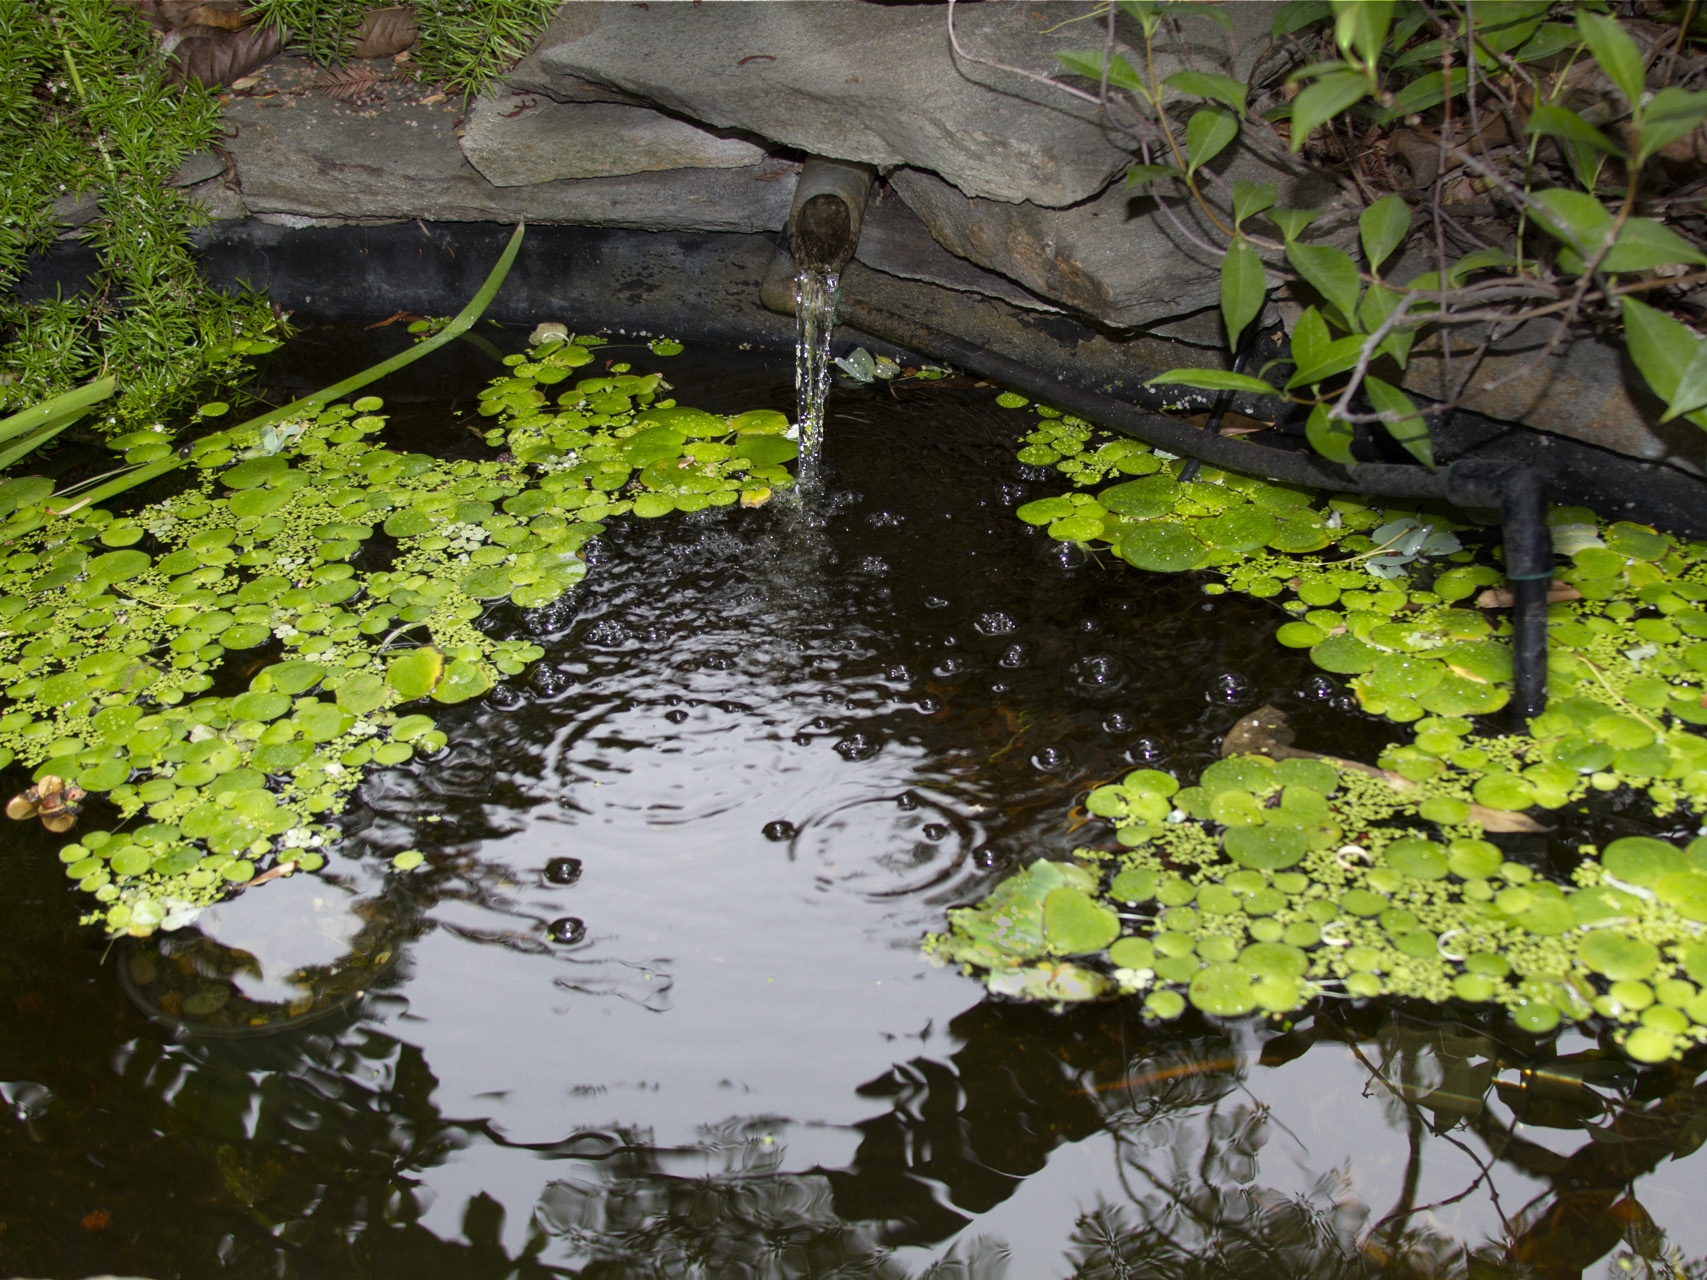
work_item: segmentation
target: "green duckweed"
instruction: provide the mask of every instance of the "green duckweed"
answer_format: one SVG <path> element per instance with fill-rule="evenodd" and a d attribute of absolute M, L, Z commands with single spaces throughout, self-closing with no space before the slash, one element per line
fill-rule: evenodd
<path fill-rule="evenodd" d="M 994 991 L 1053 1002 L 1141 992 L 1149 1016 L 1174 1019 L 1189 1005 L 1218 1016 L 1293 1011 L 1316 999 L 1389 997 L 1503 1006 L 1517 1029 L 1544 1036 L 1565 1022 L 1601 1024 L 1636 1061 L 1658 1062 L 1707 1037 L 1707 943 L 1707 836 L 1685 846 L 1646 836 L 1583 849 L 1566 883 L 1505 858 L 1485 834 L 1603 791 L 1629 789 L 1659 818 L 1707 806 L 1707 604 L 1707 546 L 1574 507 L 1552 511 L 1557 581 L 1581 597 L 1550 606 L 1548 706 L 1520 734 L 1480 725 L 1510 702 L 1510 618 L 1480 594 L 1503 586 L 1498 547 L 1457 512 L 1374 506 L 1356 497 L 1318 495 L 1206 467 L 1181 484 L 1184 462 L 1041 405 L 1036 420 L 1017 454 L 1022 464 L 1054 470 L 1071 488 L 1020 506 L 1019 519 L 1152 572 L 1213 571 L 1206 593 L 1234 590 L 1273 603 L 1285 616 L 1275 638 L 1346 683 L 1364 710 L 1409 727 L 1410 738 L 1383 751 L 1377 773 L 1337 768 L 1327 760 L 1245 754 L 1212 764 L 1192 786 L 1151 769 L 1090 791 L 1084 806 L 1113 839 L 1064 863 L 1037 862 L 1006 880 L 984 904 L 950 911 L 949 929 L 926 940 L 927 952 L 983 975 Z M 1048 961 L 1048 981 L 1027 976 L 1049 948 L 1031 913 L 1070 877 L 1079 917 L 1095 899 L 1120 920 L 1120 933 L 1100 955 Z M 989 912 L 999 899 L 1005 911 L 998 931 Z"/>
<path fill-rule="evenodd" d="M 610 375 L 571 381 L 600 339 L 555 336 L 516 356 L 478 400 L 499 457 L 453 461 L 390 449 L 373 440 L 386 424 L 374 395 L 269 429 L 256 442 L 213 431 L 185 446 L 195 478 L 177 495 L 128 514 L 75 504 L 50 512 L 51 482 L 27 476 L 0 483 L 0 764 L 15 762 L 106 796 L 120 819 L 111 830 L 87 830 L 59 853 L 68 877 L 94 901 L 85 921 L 137 937 L 180 926 L 221 895 L 264 874 L 319 869 L 336 835 L 330 823 L 373 765 L 397 765 L 447 745 L 431 711 L 478 697 L 543 655 L 529 640 L 491 637 L 474 624 L 497 602 L 533 609 L 557 600 L 588 572 L 579 551 L 614 518 L 733 504 L 747 492 L 788 486 L 794 448 L 784 416 L 759 410 L 731 419 L 675 405 L 662 378 L 613 364 Z M 246 691 L 212 697 L 215 674 L 235 661 L 249 665 Z M 426 855 L 412 849 L 392 860 L 399 872 L 422 865 Z"/>

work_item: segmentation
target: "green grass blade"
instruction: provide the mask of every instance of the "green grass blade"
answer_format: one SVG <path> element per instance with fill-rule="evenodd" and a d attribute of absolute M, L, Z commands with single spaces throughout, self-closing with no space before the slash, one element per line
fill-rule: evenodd
<path fill-rule="evenodd" d="M 9 440 L 25 432 L 35 430 L 51 422 L 64 418 L 67 423 L 83 413 L 91 406 L 111 396 L 116 388 L 116 378 L 109 376 L 29 407 L 0 421 L 0 441 Z"/>
<path fill-rule="evenodd" d="M 77 410 L 45 425 L 0 451 L 0 470 L 2 470 L 50 440 L 82 415 L 86 410 Z"/>
<path fill-rule="evenodd" d="M 524 238 L 525 222 L 519 222 L 503 253 L 479 290 L 464 308 L 439 333 L 408 350 L 302 399 L 242 423 L 230 429 L 234 438 L 243 438 L 267 425 L 303 415 L 412 363 L 465 333 L 482 315 L 505 280 Z"/>

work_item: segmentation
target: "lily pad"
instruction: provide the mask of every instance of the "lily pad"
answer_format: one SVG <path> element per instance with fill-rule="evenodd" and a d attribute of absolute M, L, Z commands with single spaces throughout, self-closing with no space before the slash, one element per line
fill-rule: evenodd
<path fill-rule="evenodd" d="M 1098 902 L 1082 889 L 1071 887 L 1053 889 L 1043 901 L 1043 935 L 1050 950 L 1058 954 L 1082 954 L 1103 950 L 1120 935 L 1119 915 Z"/>
<path fill-rule="evenodd" d="M 450 704 L 459 703 L 484 694 L 492 687 L 492 681 L 483 667 L 476 663 L 457 658 L 444 668 L 443 676 L 432 690 L 432 696 L 435 701 Z"/>
<path fill-rule="evenodd" d="M 427 695 L 438 683 L 445 670 L 444 654 L 431 645 L 418 648 L 391 660 L 387 666 L 386 682 L 403 701 L 411 701 Z"/>
<path fill-rule="evenodd" d="M 1308 841 L 1304 832 L 1297 828 L 1264 825 L 1260 827 L 1231 827 L 1224 832 L 1223 841 L 1228 856 L 1240 865 L 1258 870 L 1278 870 L 1295 865 L 1303 859 L 1308 850 Z"/>
<path fill-rule="evenodd" d="M 1379 655 L 1378 651 L 1347 632 L 1340 635 L 1331 635 L 1314 646 L 1310 651 L 1311 660 L 1322 669 L 1338 674 L 1356 674 L 1371 669 Z"/>
<path fill-rule="evenodd" d="M 1689 862 L 1684 852 L 1665 842 L 1647 837 L 1625 837 L 1614 841 L 1601 852 L 1601 864 L 1609 874 L 1623 882 L 1639 886 L 1652 885 L 1665 876 L 1689 869 Z"/>
<path fill-rule="evenodd" d="M 1121 557 L 1136 568 L 1158 572 L 1182 572 L 1200 567 L 1208 558 L 1208 549 L 1181 522 L 1170 520 L 1154 520 L 1131 528 L 1122 536 L 1118 549 Z"/>
<path fill-rule="evenodd" d="M 1659 954 L 1654 945 L 1613 930 L 1604 929 L 1590 932 L 1578 946 L 1578 957 L 1591 969 L 1614 981 L 1639 980 L 1647 977 L 1658 966 Z"/>

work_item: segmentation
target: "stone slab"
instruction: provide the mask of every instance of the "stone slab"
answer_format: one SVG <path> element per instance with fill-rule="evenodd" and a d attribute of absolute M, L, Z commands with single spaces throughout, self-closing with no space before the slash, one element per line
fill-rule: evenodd
<path fill-rule="evenodd" d="M 906 164 L 934 171 L 970 195 L 1058 207 L 1081 201 L 1100 191 L 1131 158 L 1105 134 L 1098 108 L 1024 77 L 954 59 L 941 6 L 865 4 L 854 0 L 775 0 L 765 3 L 568 4 L 542 39 L 518 82 L 566 95 L 584 94 L 589 84 L 646 99 L 678 115 L 747 133 L 812 154 L 888 167 Z M 1065 2 L 1053 4 L 984 4 L 958 9 L 957 30 L 971 53 L 1031 68 L 1056 70 L 1053 53 L 1087 44 L 1085 24 L 1047 30 L 1095 6 Z"/>
<path fill-rule="evenodd" d="M 955 290 L 986 295 L 1029 310 L 1056 311 L 1056 307 L 1030 293 L 1006 277 L 981 268 L 943 248 L 919 218 L 893 190 L 878 189 L 867 204 L 854 259 L 878 271 L 906 279 L 917 280 Z"/>
<path fill-rule="evenodd" d="M 462 111 L 456 100 L 428 101 L 423 87 L 409 82 L 381 84 L 368 104 L 346 104 L 301 92 L 309 71 L 298 60 L 282 60 L 267 67 L 267 83 L 252 96 L 233 98 L 224 117 L 244 203 L 251 212 L 323 219 L 420 219 L 450 221 L 534 221 L 663 230 L 748 232 L 779 229 L 785 224 L 796 175 L 795 166 L 779 161 L 732 169 L 689 169 L 498 188 L 474 169 L 457 144 Z"/>
<path fill-rule="evenodd" d="M 560 103 L 539 94 L 503 90 L 478 100 L 466 120 L 460 147 L 470 162 L 494 186 L 508 187 L 568 179 L 589 179 L 686 168 L 738 168 L 758 165 L 766 159 L 763 148 L 738 138 L 723 137 L 647 107 L 601 103 Z"/>

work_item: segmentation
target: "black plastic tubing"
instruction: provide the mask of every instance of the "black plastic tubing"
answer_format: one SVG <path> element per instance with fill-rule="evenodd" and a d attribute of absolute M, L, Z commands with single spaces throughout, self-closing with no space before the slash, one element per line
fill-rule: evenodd
<path fill-rule="evenodd" d="M 1221 436 L 1142 409 L 1108 395 L 1071 387 L 1048 373 L 1000 355 L 918 321 L 857 300 L 843 299 L 838 306 L 838 319 L 866 333 L 974 373 L 1180 456 L 1197 458 L 1216 467 L 1293 485 L 1411 500 L 1443 499 L 1464 508 L 1497 509 L 1501 516 L 1506 576 L 1514 592 L 1513 713 L 1520 726 L 1544 710 L 1547 699 L 1547 594 L 1555 563 L 1550 531 L 1546 522 L 1545 477 L 1536 467 L 1499 460 L 1462 459 L 1436 471 L 1413 465 L 1371 463 L 1345 467 L 1315 455 Z"/>

